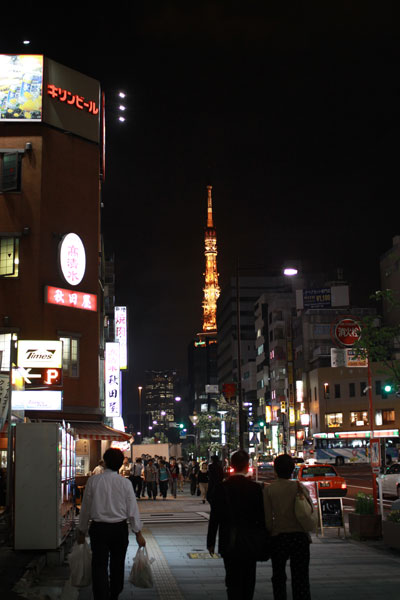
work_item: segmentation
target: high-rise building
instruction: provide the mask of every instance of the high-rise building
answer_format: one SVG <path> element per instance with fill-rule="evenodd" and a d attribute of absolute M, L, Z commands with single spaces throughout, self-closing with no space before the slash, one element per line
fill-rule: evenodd
<path fill-rule="evenodd" d="M 144 436 L 159 433 L 165 435 L 168 433 L 169 424 L 175 421 L 178 394 L 179 390 L 178 377 L 176 370 L 150 370 L 145 372 L 144 407 L 144 411 L 145 417 L 142 424 Z"/>

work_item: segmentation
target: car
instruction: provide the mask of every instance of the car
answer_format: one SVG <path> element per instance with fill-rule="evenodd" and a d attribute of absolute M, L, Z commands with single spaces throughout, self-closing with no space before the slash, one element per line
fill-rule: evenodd
<path fill-rule="evenodd" d="M 386 468 L 381 476 L 382 494 L 385 495 L 395 496 L 400 499 L 400 463 L 395 463 L 390 466 Z"/>
<path fill-rule="evenodd" d="M 347 495 L 347 485 L 345 479 L 339 475 L 334 467 L 328 464 L 309 464 L 305 463 L 296 465 L 291 479 L 296 479 L 300 482 L 316 482 L 318 486 L 318 493 L 320 497 L 341 497 Z"/>
<path fill-rule="evenodd" d="M 249 466 L 248 471 L 246 476 L 252 479 L 256 478 L 255 477 L 255 468 L 251 466 Z M 231 466 L 229 466 L 227 473 L 228 477 L 234 475 L 235 473 L 235 471 L 233 467 Z"/>

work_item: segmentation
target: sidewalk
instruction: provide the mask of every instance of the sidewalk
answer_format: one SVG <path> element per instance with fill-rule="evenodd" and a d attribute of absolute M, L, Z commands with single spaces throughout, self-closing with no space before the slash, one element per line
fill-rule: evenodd
<path fill-rule="evenodd" d="M 177 499 L 157 500 L 139 500 L 139 508 L 145 524 L 143 531 L 146 538 L 149 555 L 155 558 L 153 565 L 154 588 L 149 590 L 134 588 L 128 581 L 128 576 L 137 548 L 135 538 L 131 534 L 126 563 L 126 584 L 119 600 L 226 600 L 223 560 L 211 558 L 205 548 L 209 509 L 208 503 L 204 505 L 198 498 L 191 497 L 185 488 L 185 494 L 179 494 Z M 324 538 L 313 537 L 310 572 L 312 600 L 375 600 L 398 597 L 400 586 L 400 554 L 387 550 L 381 542 L 361 543 L 337 538 L 335 530 L 329 530 Z M 68 577 L 68 567 L 65 563 L 62 567 L 53 568 L 47 567 L 43 570 L 37 583 L 25 597 L 38 599 L 65 600 L 92 600 L 91 587 L 79 591 L 69 588 L 66 584 Z M 271 577 L 271 563 L 258 563 L 255 600 L 272 598 Z"/>

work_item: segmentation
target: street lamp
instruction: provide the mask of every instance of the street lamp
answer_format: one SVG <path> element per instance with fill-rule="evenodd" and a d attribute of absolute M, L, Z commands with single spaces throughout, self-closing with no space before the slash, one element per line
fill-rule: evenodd
<path fill-rule="evenodd" d="M 139 419 L 140 431 L 142 431 L 142 408 L 141 404 L 142 386 L 138 386 L 139 402 Z"/>

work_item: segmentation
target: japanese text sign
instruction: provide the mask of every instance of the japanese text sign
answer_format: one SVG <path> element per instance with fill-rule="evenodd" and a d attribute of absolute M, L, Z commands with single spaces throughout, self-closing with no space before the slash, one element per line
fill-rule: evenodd
<path fill-rule="evenodd" d="M 74 286 L 79 284 L 82 280 L 84 276 L 86 268 L 86 252 L 81 238 L 76 233 L 67 233 L 62 239 L 59 246 L 59 261 L 60 267 L 63 277 L 67 283 Z"/>
<path fill-rule="evenodd" d="M 62 342 L 58 340 L 18 340 L 17 363 L 18 367 L 43 368 L 62 368 Z"/>
<path fill-rule="evenodd" d="M 116 306 L 114 311 L 115 321 L 115 339 L 119 342 L 120 354 L 120 369 L 123 370 L 127 369 L 127 307 L 123 306 Z"/>
<path fill-rule="evenodd" d="M 45 302 L 49 304 L 53 304 L 66 307 L 80 309 L 95 312 L 97 311 L 97 296 L 93 294 L 49 286 L 45 286 Z"/>
<path fill-rule="evenodd" d="M 105 393 L 106 417 L 114 417 L 121 416 L 120 380 L 120 351 L 118 342 L 107 342 L 105 350 Z"/>

